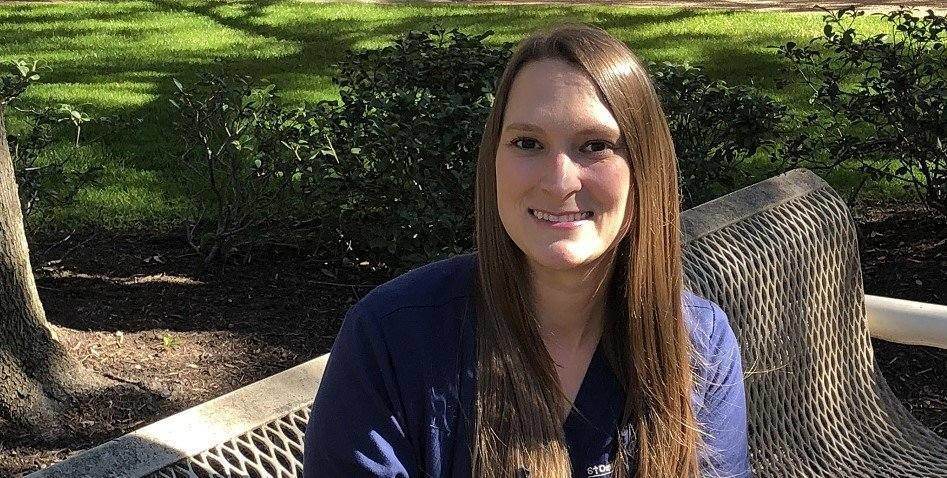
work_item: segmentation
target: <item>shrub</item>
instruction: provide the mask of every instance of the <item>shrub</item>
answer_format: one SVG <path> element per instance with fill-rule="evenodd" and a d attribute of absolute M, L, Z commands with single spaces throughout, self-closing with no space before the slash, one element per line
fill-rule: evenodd
<path fill-rule="evenodd" d="M 456 30 L 446 31 L 436 28 L 428 32 L 410 32 L 391 45 L 381 49 L 354 52 L 338 65 L 339 71 L 334 81 L 340 88 L 341 101 L 332 118 L 335 142 L 333 148 L 337 162 L 331 174 L 338 174 L 346 188 L 343 219 L 338 223 L 339 234 L 356 259 L 368 258 L 398 267 L 407 267 L 440 256 L 470 250 L 473 246 L 473 192 L 476 158 L 483 127 L 493 99 L 491 91 L 511 51 L 510 45 L 491 47 L 482 43 L 492 32 L 468 36 Z M 317 202 L 330 204 L 339 200 L 337 186 L 324 190 L 333 195 Z"/>
<path fill-rule="evenodd" d="M 921 18 L 905 8 L 878 15 L 891 26 L 891 33 L 867 36 L 856 31 L 856 20 L 865 13 L 846 7 L 836 12 L 826 11 L 823 35 L 812 39 L 804 46 L 790 41 L 778 50 L 801 74 L 802 82 L 812 91 L 810 100 L 819 110 L 808 117 L 816 160 L 814 167 L 825 169 L 846 167 L 865 174 L 867 179 L 892 180 L 909 184 L 933 210 L 947 215 L 947 69 L 947 57 L 944 46 L 947 28 L 945 17 L 929 11 Z"/>
<path fill-rule="evenodd" d="M 749 182 L 751 178 L 748 169 L 747 160 L 762 151 L 771 152 L 778 148 L 783 140 L 781 133 L 790 116 L 786 107 L 748 86 L 730 86 L 724 81 L 711 79 L 699 67 L 666 63 L 650 63 L 649 69 L 655 81 L 668 121 L 678 158 L 684 207 L 695 205 L 729 192 Z"/>
<path fill-rule="evenodd" d="M 304 114 L 301 109 L 288 109 L 278 105 L 279 94 L 274 85 L 256 85 L 248 77 L 228 77 L 206 73 L 191 87 L 185 88 L 178 80 L 174 80 L 176 91 L 171 102 L 179 111 L 176 125 L 183 143 L 181 162 L 191 173 L 188 178 L 195 214 L 188 228 L 187 239 L 190 245 L 203 256 L 205 265 L 225 261 L 231 253 L 247 243 L 256 241 L 257 226 L 281 218 L 302 175 L 301 170 L 306 161 L 298 155 L 305 145 L 297 142 Z"/>
<path fill-rule="evenodd" d="M 492 92 L 512 49 L 511 43 L 492 48 L 482 43 L 492 32 L 469 37 L 460 32 L 435 29 L 428 32 L 411 32 L 384 49 L 355 52 L 341 64 L 335 82 L 340 86 L 341 104 L 333 120 L 336 125 L 334 151 L 339 161 L 330 172 L 341 175 L 348 187 L 345 219 L 339 223 L 339 232 L 358 259 L 368 256 L 403 267 L 473 248 L 472 213 L 475 165 L 482 129 L 493 100 Z M 747 87 L 734 87 L 707 77 L 699 68 L 665 63 L 651 65 L 671 126 L 681 166 L 684 194 L 688 204 L 702 201 L 741 186 L 748 180 L 743 168 L 746 159 L 777 142 L 779 127 L 787 116 L 785 108 Z M 329 187 L 330 201 L 342 197 L 336 187 Z"/>
<path fill-rule="evenodd" d="M 23 60 L 18 60 L 12 63 L 10 71 L 0 75 L 0 107 L 4 107 L 21 95 L 28 88 L 29 84 L 39 79 L 40 75 L 38 73 L 38 62 L 29 63 Z"/>
<path fill-rule="evenodd" d="M 22 108 L 11 106 L 24 124 L 16 133 L 8 131 L 8 139 L 23 217 L 27 220 L 41 206 L 48 210 L 68 205 L 81 189 L 97 182 L 101 175 L 103 168 L 99 165 L 83 167 L 76 164 L 75 156 L 67 154 L 54 157 L 44 153 L 61 138 L 74 134 L 74 146 L 78 147 L 82 125 L 93 121 L 104 122 L 107 118 L 92 118 L 68 104 L 35 108 Z M 8 104 L 25 91 L 29 84 L 40 79 L 36 63 L 29 64 L 23 61 L 13 63 L 14 68 L 12 72 L 2 77 L 2 92 L 3 103 Z"/>
<path fill-rule="evenodd" d="M 8 139 L 16 177 L 21 208 L 24 218 L 30 218 L 40 205 L 47 210 L 69 205 L 81 189 L 97 183 L 101 176 L 103 169 L 102 165 L 78 166 L 74 155 L 66 154 L 55 157 L 43 154 L 58 140 L 72 132 L 66 129 L 75 129 L 75 146 L 77 148 L 82 124 L 93 120 L 88 116 L 65 103 L 54 107 L 44 107 L 36 109 L 18 109 L 26 125 L 24 130 L 16 134 L 9 134 Z"/>
<path fill-rule="evenodd" d="M 339 66 L 334 81 L 339 87 L 341 100 L 294 108 L 278 107 L 275 89 L 252 86 L 247 78 L 236 82 L 207 76 L 195 91 L 180 87 L 175 100 L 182 114 L 179 127 L 189 142 L 187 160 L 211 189 L 196 196 L 205 209 L 204 242 L 196 241 L 195 247 L 210 255 L 233 247 L 238 232 L 249 241 L 248 231 L 283 210 L 288 197 L 296 196 L 308 224 L 317 224 L 309 249 L 328 250 L 353 262 L 383 263 L 397 270 L 474 248 L 473 207 L 476 160 L 483 127 L 492 104 L 494 87 L 512 51 L 511 44 L 490 47 L 483 42 L 492 32 L 472 36 L 436 28 L 426 32 L 410 32 L 386 48 L 352 52 Z M 732 87 L 709 78 L 696 67 L 662 64 L 652 65 L 678 147 L 686 197 L 697 201 L 734 188 L 744 181 L 743 162 L 771 142 L 786 110 L 746 87 Z"/>

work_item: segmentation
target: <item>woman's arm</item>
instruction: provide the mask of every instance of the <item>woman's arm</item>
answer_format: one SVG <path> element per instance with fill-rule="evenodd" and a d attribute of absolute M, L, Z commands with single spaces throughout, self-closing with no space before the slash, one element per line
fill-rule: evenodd
<path fill-rule="evenodd" d="M 743 377 L 743 370 L 739 345 L 724 312 L 714 303 L 706 313 L 712 314 L 712 327 L 706 347 L 703 370 L 706 386 L 702 405 L 697 414 L 703 431 L 702 475 L 708 477 L 750 477 L 748 454 L 746 398 Z"/>
<path fill-rule="evenodd" d="M 405 421 L 387 345 L 378 329 L 368 318 L 360 315 L 357 306 L 349 311 L 334 344 L 318 391 L 316 395 L 306 432 L 304 454 L 304 478 L 343 477 L 408 477 L 417 475 L 414 453 L 405 433 Z"/>

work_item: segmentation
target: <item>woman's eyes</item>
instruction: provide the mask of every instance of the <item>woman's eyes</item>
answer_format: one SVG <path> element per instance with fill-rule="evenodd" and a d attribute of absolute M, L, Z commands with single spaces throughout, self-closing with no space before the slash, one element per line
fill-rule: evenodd
<path fill-rule="evenodd" d="M 585 152 L 597 153 L 610 151 L 615 149 L 615 146 L 611 143 L 607 141 L 601 140 L 597 140 L 593 141 L 589 141 L 583 145 L 583 150 L 587 147 L 592 148 Z"/>
<path fill-rule="evenodd" d="M 541 149 L 542 148 L 538 141 L 532 138 L 522 137 L 518 137 L 511 141 L 511 144 L 520 149 L 528 150 Z"/>
<path fill-rule="evenodd" d="M 615 150 L 615 145 L 609 141 L 601 140 L 593 140 L 585 143 L 579 148 L 580 152 L 597 155 Z M 544 148 L 536 139 L 527 137 L 517 137 L 509 143 L 519 149 L 526 151 L 536 151 Z"/>

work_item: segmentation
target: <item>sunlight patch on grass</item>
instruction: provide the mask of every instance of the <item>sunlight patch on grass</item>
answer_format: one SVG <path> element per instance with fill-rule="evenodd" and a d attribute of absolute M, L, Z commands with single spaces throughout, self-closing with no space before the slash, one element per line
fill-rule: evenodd
<path fill-rule="evenodd" d="M 82 190 L 77 196 L 73 207 L 60 211 L 49 219 L 58 224 L 93 224 L 111 228 L 126 228 L 141 225 L 161 224 L 178 221 L 188 213 L 189 209 L 182 197 L 167 198 L 159 192 L 162 186 L 157 178 L 142 171 L 117 168 L 111 171 L 114 180 L 99 187 L 90 187 Z"/>
<path fill-rule="evenodd" d="M 154 101 L 158 98 L 155 82 L 145 82 L 117 81 L 115 82 L 89 83 L 40 83 L 30 87 L 26 99 L 33 103 L 50 104 L 58 102 L 68 103 L 74 105 L 91 105 L 97 111 L 121 110 Z"/>
<path fill-rule="evenodd" d="M 176 161 L 167 153 L 178 141 L 171 123 L 175 113 L 167 100 L 173 89 L 171 77 L 189 83 L 202 71 L 249 75 L 270 80 L 282 88 L 284 101 L 291 104 L 338 98 L 338 91 L 331 81 L 335 65 L 351 49 L 382 47 L 409 30 L 427 30 L 436 25 L 448 29 L 457 28 L 471 35 L 493 29 L 489 44 L 517 41 L 537 28 L 561 21 L 580 21 L 599 26 L 631 45 L 645 60 L 687 62 L 705 67 L 709 75 L 734 83 L 754 85 L 797 108 L 804 108 L 805 91 L 800 88 L 776 89 L 774 79 L 791 73 L 771 46 L 802 41 L 822 33 L 820 13 L 732 12 L 670 8 L 542 5 L 492 6 L 409 4 L 316 3 L 301 1 L 262 3 L 247 1 L 218 2 L 183 0 L 109 2 L 94 1 L 0 4 L 0 62 L 31 57 L 47 67 L 41 80 L 22 99 L 29 104 L 71 103 L 97 114 L 139 118 L 142 122 L 109 134 L 106 147 L 80 149 L 90 162 L 106 166 L 108 182 L 82 192 L 73 208 L 56 213 L 62 222 L 91 221 L 107 225 L 179 218 L 187 209 Z M 882 23 L 871 16 L 863 22 L 869 32 L 881 31 Z"/>
<path fill-rule="evenodd" d="M 117 156 L 106 150 L 98 143 L 89 144 L 87 138 L 81 140 L 78 148 L 68 144 L 61 144 L 46 152 L 40 163 L 61 159 L 65 156 L 71 157 L 70 170 L 83 169 L 92 165 L 100 165 L 104 168 L 99 182 L 85 186 L 79 191 L 70 207 L 37 212 L 35 217 L 31 219 L 31 224 L 44 227 L 68 227 L 86 225 L 96 225 L 111 228 L 160 225 L 177 222 L 189 214 L 190 207 L 183 193 L 183 186 L 179 181 L 168 180 L 166 171 L 126 166 L 127 157 Z"/>

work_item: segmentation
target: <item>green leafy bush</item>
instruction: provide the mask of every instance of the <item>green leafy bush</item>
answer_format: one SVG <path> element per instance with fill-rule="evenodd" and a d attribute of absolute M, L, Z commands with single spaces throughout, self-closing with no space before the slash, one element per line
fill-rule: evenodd
<path fill-rule="evenodd" d="M 890 24 L 891 33 L 867 36 L 857 31 L 857 19 L 865 13 L 847 7 L 836 12 L 826 11 L 823 35 L 812 39 L 803 46 L 790 41 L 778 50 L 799 72 L 803 82 L 811 91 L 810 102 L 818 107 L 818 111 L 807 118 L 815 167 L 827 170 L 844 167 L 864 173 L 866 178 L 898 181 L 911 185 L 932 209 L 947 216 L 947 54 L 945 50 L 947 18 L 929 11 L 921 18 L 905 8 L 877 15 Z"/>
<path fill-rule="evenodd" d="M 274 85 L 256 85 L 248 77 L 228 77 L 205 73 L 193 86 L 185 88 L 178 80 L 174 80 L 176 91 L 171 102 L 178 110 L 176 125 L 183 143 L 181 162 L 189 172 L 188 181 L 196 213 L 188 228 L 187 240 L 204 258 L 205 265 L 215 262 L 223 263 L 231 253 L 247 243 L 258 241 L 258 227 L 270 221 L 282 219 L 302 177 L 302 171 L 308 162 L 299 152 L 309 149 L 299 141 L 305 115 L 302 109 L 288 109 L 280 105 L 278 93 Z"/>
<path fill-rule="evenodd" d="M 13 61 L 11 70 L 1 75 L 0 76 L 0 108 L 7 105 L 21 95 L 28 88 L 29 84 L 39 79 L 40 75 L 38 73 L 38 62 L 29 63 L 23 60 Z"/>
<path fill-rule="evenodd" d="M 341 100 L 294 108 L 277 107 L 275 90 L 254 88 L 247 79 L 237 83 L 212 82 L 215 88 L 204 88 L 200 98 L 182 88 L 175 101 L 189 120 L 182 122 L 182 133 L 194 143 L 188 153 L 214 193 L 201 195 L 200 204 L 215 208 L 216 227 L 208 232 L 218 251 L 231 230 L 246 231 L 259 224 L 264 213 L 283 212 L 255 189 L 292 196 L 299 193 L 296 212 L 308 224 L 317 224 L 307 249 L 333 253 L 353 262 L 367 261 L 400 270 L 442 256 L 470 250 L 473 246 L 473 207 L 476 160 L 484 123 L 493 103 L 493 89 L 512 51 L 512 45 L 488 46 L 483 42 L 492 32 L 471 36 L 455 30 L 434 29 L 427 32 L 411 32 L 381 50 L 353 51 L 339 66 L 334 81 L 339 87 Z M 742 162 L 773 142 L 786 110 L 747 87 L 732 87 L 709 78 L 696 67 L 661 64 L 652 66 L 677 144 L 686 197 L 697 202 L 742 185 Z M 269 174 L 260 174 L 252 164 L 270 161 Z"/>
<path fill-rule="evenodd" d="M 102 165 L 78 166 L 75 155 L 66 153 L 55 157 L 45 153 L 58 141 L 66 137 L 74 137 L 75 146 L 78 148 L 82 126 L 87 123 L 109 121 L 105 118 L 91 118 L 85 113 L 68 104 L 30 108 L 16 106 L 12 102 L 27 89 L 29 84 L 40 79 L 37 64 L 17 61 L 10 72 L 0 77 L 0 99 L 16 114 L 22 125 L 16 132 L 8 131 L 8 140 L 23 217 L 28 220 L 40 207 L 49 210 L 68 205 L 82 188 L 95 184 L 99 179 L 103 170 Z"/>
<path fill-rule="evenodd" d="M 383 258 L 393 264 L 406 266 L 473 247 L 472 212 L 475 163 L 483 126 L 493 100 L 492 89 L 513 49 L 511 43 L 492 48 L 482 43 L 492 32 L 472 36 L 435 29 L 429 32 L 411 32 L 384 49 L 356 52 L 339 66 L 338 83 L 341 95 L 334 149 L 348 187 L 346 220 L 339 223 L 340 233 L 359 257 Z M 665 63 L 650 65 L 669 118 L 680 161 L 684 193 L 689 205 L 737 188 L 748 180 L 742 167 L 746 159 L 778 142 L 779 129 L 788 114 L 785 108 L 748 87 L 734 87 L 707 77 L 699 68 Z M 338 198 L 335 188 L 326 189 Z"/>
<path fill-rule="evenodd" d="M 9 134 L 8 139 L 17 182 L 21 208 L 24 218 L 29 218 L 41 207 L 47 210 L 69 205 L 81 189 L 98 183 L 104 169 L 101 165 L 81 166 L 76 164 L 76 156 L 68 153 L 54 156 L 44 154 L 57 141 L 71 133 L 71 129 L 75 130 L 75 147 L 77 147 L 82 124 L 92 121 L 87 115 L 65 104 L 54 107 L 44 107 L 36 109 L 19 109 L 26 128 L 16 134 Z"/>
<path fill-rule="evenodd" d="M 492 48 L 482 42 L 492 31 L 470 37 L 456 30 L 434 29 L 428 32 L 410 32 L 386 48 L 355 52 L 338 65 L 339 71 L 334 80 L 340 89 L 341 102 L 331 116 L 336 164 L 329 174 L 341 176 L 338 186 L 312 190 L 320 204 L 333 204 L 344 196 L 342 220 L 337 224 L 339 235 L 355 258 L 385 262 L 394 267 L 406 267 L 437 257 L 473 248 L 473 192 L 476 158 L 483 127 L 493 99 L 491 92 L 511 52 L 510 44 Z M 344 194 L 339 194 L 338 187 L 346 187 Z"/>
<path fill-rule="evenodd" d="M 791 115 L 785 106 L 747 86 L 730 86 L 725 81 L 710 79 L 700 67 L 666 63 L 650 63 L 649 69 L 655 81 L 668 121 L 678 158 L 684 207 L 696 205 L 729 192 L 749 182 L 751 178 L 745 163 L 759 151 L 772 151 L 784 140 L 780 133 Z"/>

